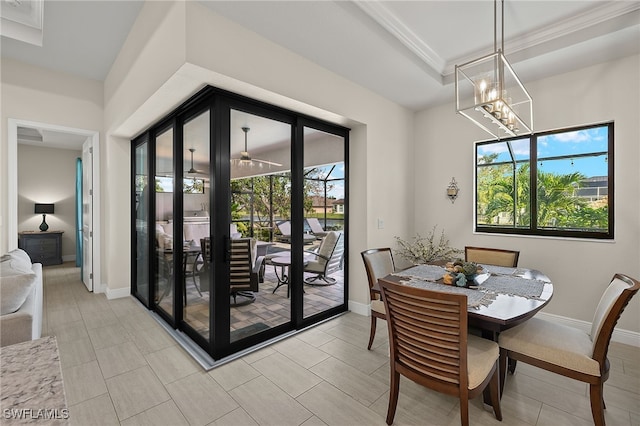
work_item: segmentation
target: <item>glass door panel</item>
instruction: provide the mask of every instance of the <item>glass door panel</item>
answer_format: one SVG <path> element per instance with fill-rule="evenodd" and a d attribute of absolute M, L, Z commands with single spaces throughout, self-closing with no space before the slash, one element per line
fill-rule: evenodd
<path fill-rule="evenodd" d="M 304 174 L 303 193 L 305 222 L 305 231 L 311 250 L 305 252 L 303 308 L 303 317 L 309 317 L 345 303 L 344 275 L 345 217 L 345 142 L 344 137 L 328 133 L 309 127 L 304 127 Z"/>
<path fill-rule="evenodd" d="M 135 272 L 135 294 L 147 307 L 149 303 L 149 237 L 148 233 L 149 221 L 149 185 L 148 166 L 149 162 L 148 153 L 148 142 L 146 141 L 135 147 L 134 181 L 135 201 Z"/>
<path fill-rule="evenodd" d="M 291 205 L 291 128 L 289 124 L 232 109 L 230 113 L 231 199 L 230 237 L 228 265 L 230 269 L 230 342 L 232 343 L 277 326 L 291 322 L 291 300 L 289 286 L 302 284 L 289 281 L 291 240 L 290 235 Z"/>
<path fill-rule="evenodd" d="M 174 138 L 174 130 L 171 128 L 157 135 L 155 142 L 156 146 L 154 187 L 155 195 L 155 231 L 157 240 L 155 258 L 155 302 L 158 307 L 172 318 L 174 314 L 174 275 L 176 271 L 174 247 L 180 248 L 184 242 L 181 235 L 174 236 L 173 212 L 174 198 L 174 179 L 175 175 L 173 154 Z"/>
<path fill-rule="evenodd" d="M 209 204 L 211 187 L 210 180 L 210 113 L 206 111 L 185 123 L 183 127 L 183 145 L 184 149 L 183 160 L 183 229 L 184 233 L 183 256 L 183 279 L 184 321 L 203 338 L 209 341 L 210 331 L 210 293 L 213 278 L 211 244 L 211 217 Z"/>

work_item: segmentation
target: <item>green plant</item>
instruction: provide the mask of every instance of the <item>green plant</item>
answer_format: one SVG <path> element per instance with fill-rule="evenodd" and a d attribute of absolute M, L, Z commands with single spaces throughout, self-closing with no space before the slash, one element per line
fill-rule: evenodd
<path fill-rule="evenodd" d="M 417 233 L 411 241 L 406 241 L 396 236 L 395 238 L 399 248 L 397 252 L 400 256 L 413 263 L 420 264 L 432 262 L 440 260 L 448 260 L 457 256 L 463 253 L 463 251 L 450 246 L 449 240 L 446 237 L 443 229 L 440 235 L 436 240 L 436 224 L 426 238 Z"/>

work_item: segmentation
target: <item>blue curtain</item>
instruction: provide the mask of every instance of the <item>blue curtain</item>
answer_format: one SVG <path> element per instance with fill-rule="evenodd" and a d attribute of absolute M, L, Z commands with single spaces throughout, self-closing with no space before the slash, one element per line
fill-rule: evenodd
<path fill-rule="evenodd" d="M 76 267 L 81 267 L 81 279 L 83 275 L 82 267 L 83 263 L 82 261 L 83 245 L 82 230 L 83 226 L 82 219 L 83 198 L 82 183 L 82 159 L 77 157 L 76 164 L 76 235 Z"/>

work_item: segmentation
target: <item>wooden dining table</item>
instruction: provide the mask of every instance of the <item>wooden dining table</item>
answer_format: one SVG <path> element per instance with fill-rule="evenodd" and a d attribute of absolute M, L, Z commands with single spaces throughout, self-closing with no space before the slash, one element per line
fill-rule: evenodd
<path fill-rule="evenodd" d="M 422 265 L 423 270 L 428 268 L 428 273 L 422 273 L 419 265 L 385 276 L 383 280 L 420 287 L 422 281 L 429 289 L 440 291 L 466 292 L 470 296 L 476 296 L 472 292 L 484 292 L 488 297 L 480 303 L 468 307 L 468 326 L 480 330 L 483 337 L 497 342 L 500 331 L 511 328 L 528 320 L 549 303 L 553 295 L 553 285 L 550 279 L 543 273 L 537 270 L 525 268 L 511 268 L 488 265 L 482 265 L 483 273 L 478 276 L 469 289 L 453 290 L 457 286 L 444 284 L 443 277 L 447 272 L 443 265 Z M 528 294 L 529 289 L 523 289 L 530 284 L 535 284 L 540 293 Z M 372 288 L 372 292 L 380 293 L 379 283 L 375 283 Z M 500 383 L 504 383 L 503 379 L 505 372 L 500 370 L 501 379 Z M 488 395 L 485 391 L 484 402 L 489 403 Z M 431 275 L 424 279 L 419 275 Z M 515 364 L 511 364 L 509 368 L 515 368 Z M 442 269 L 440 274 L 436 268 Z M 496 282 L 502 285 L 495 286 Z"/>

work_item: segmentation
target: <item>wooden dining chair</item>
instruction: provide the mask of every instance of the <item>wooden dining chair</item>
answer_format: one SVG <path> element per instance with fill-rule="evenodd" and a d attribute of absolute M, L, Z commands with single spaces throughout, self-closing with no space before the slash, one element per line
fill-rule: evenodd
<path fill-rule="evenodd" d="M 367 275 L 370 292 L 371 320 L 370 336 L 367 350 L 371 349 L 375 336 L 377 319 L 386 319 L 386 314 L 383 303 L 378 294 L 372 291 L 373 285 L 380 279 L 396 271 L 391 248 L 379 248 L 369 249 L 361 252 L 362 257 Z"/>
<path fill-rule="evenodd" d="M 498 367 L 499 349 L 496 342 L 467 334 L 467 296 L 463 294 L 433 291 L 395 283 L 382 279 L 379 283 L 387 315 L 390 343 L 390 365 L 391 369 L 390 394 L 386 422 L 391 425 L 394 419 L 398 399 L 400 378 L 401 374 L 419 384 L 439 392 L 459 397 L 461 425 L 469 425 L 469 400 L 480 394 L 488 385 L 495 418 L 502 421 L 499 393 L 499 380 Z"/>
<path fill-rule="evenodd" d="M 522 324 L 503 332 L 499 335 L 500 355 L 500 368 L 505 369 L 507 357 L 589 384 L 591 409 L 594 423 L 598 426 L 605 425 L 604 411 L 605 407 L 603 395 L 604 382 L 608 379 L 609 373 L 608 348 L 614 328 L 621 314 L 631 299 L 639 290 L 640 282 L 625 275 L 615 274 L 597 306 L 591 328 L 590 333 L 564 325 L 534 317 Z M 504 382 L 500 388 L 504 389 Z"/>
<path fill-rule="evenodd" d="M 519 255 L 519 251 L 500 249 L 468 246 L 465 249 L 465 260 L 469 262 L 474 262 L 480 264 L 484 264 L 508 267 L 517 267 Z"/>

